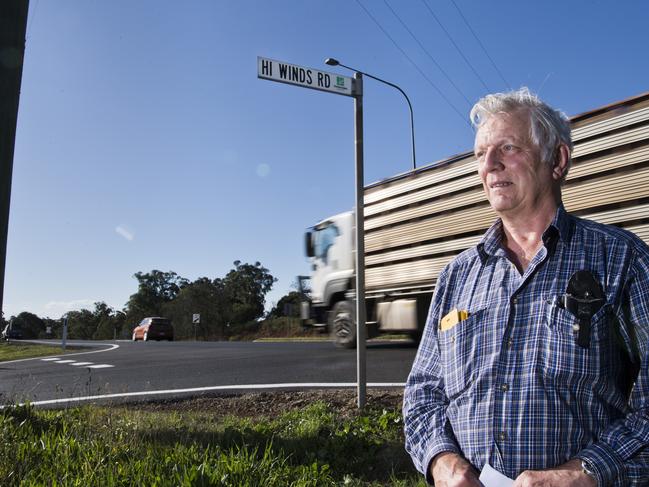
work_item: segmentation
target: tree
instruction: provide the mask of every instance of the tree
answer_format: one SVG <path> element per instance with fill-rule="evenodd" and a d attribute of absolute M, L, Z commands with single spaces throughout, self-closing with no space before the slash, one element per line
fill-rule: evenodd
<path fill-rule="evenodd" d="M 289 293 L 283 296 L 271 310 L 268 315 L 269 318 L 288 317 L 300 317 L 300 309 L 301 303 L 304 299 L 304 294 L 298 291 L 290 291 Z"/>
<path fill-rule="evenodd" d="M 61 320 L 57 320 L 46 317 L 42 319 L 45 325 L 46 331 L 45 338 L 61 338 L 62 324 Z M 48 326 L 50 329 L 51 334 L 47 334 Z"/>
<path fill-rule="evenodd" d="M 175 336 L 179 338 L 192 338 L 196 335 L 206 340 L 212 338 L 220 339 L 225 338 L 225 331 L 227 320 L 227 303 L 222 279 L 211 280 L 206 277 L 202 277 L 182 288 L 176 298 L 163 306 L 165 316 L 171 319 L 174 326 Z M 192 323 L 192 314 L 200 314 L 200 323 L 196 325 Z"/>
<path fill-rule="evenodd" d="M 96 320 L 94 314 L 90 310 L 84 309 L 72 311 L 67 313 L 68 326 L 67 331 L 67 337 L 72 339 L 91 340 L 96 330 Z"/>
<path fill-rule="evenodd" d="M 97 302 L 95 305 L 95 310 L 93 314 L 95 323 L 95 330 L 93 334 L 93 339 L 111 339 L 115 338 L 121 334 L 124 328 L 126 317 L 125 313 L 121 311 L 116 311 L 111 308 L 104 302 Z"/>
<path fill-rule="evenodd" d="M 45 332 L 45 324 L 41 318 L 34 314 L 29 312 L 22 312 L 14 318 L 12 318 L 13 326 L 21 330 L 24 338 L 37 338 Z"/>
<path fill-rule="evenodd" d="M 67 313 L 68 325 L 68 330 L 67 334 L 68 338 L 89 340 L 92 339 L 113 339 L 113 322 L 115 313 L 113 309 L 104 302 L 95 302 L 93 311 L 87 309 L 83 309 L 76 311 L 71 311 Z"/>
<path fill-rule="evenodd" d="M 243 264 L 238 260 L 234 262 L 235 268 L 228 273 L 223 280 L 225 294 L 228 300 L 229 308 L 229 317 L 230 324 L 241 325 L 255 320 L 263 315 L 265 304 L 265 296 L 277 280 L 258 261 L 254 264 Z"/>
<path fill-rule="evenodd" d="M 179 276 L 174 271 L 164 272 L 157 270 L 153 270 L 148 273 L 137 272 L 133 275 L 138 281 L 138 290 L 136 294 L 131 295 L 126 306 L 127 312 L 126 311 L 127 319 L 132 325 L 136 325 L 142 318 L 149 316 L 161 316 L 163 304 L 170 302 L 177 296 L 181 289 L 189 283 L 188 280 Z"/>

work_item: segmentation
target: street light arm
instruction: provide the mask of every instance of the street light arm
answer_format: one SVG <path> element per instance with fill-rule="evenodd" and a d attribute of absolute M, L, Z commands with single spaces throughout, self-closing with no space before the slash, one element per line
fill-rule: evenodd
<path fill-rule="evenodd" d="M 416 170 L 415 143 L 414 128 L 414 124 L 413 109 L 409 98 L 405 92 L 397 85 L 387 81 L 379 78 L 367 73 L 361 72 L 361 74 L 378 81 L 388 85 L 396 89 L 403 95 L 407 102 L 409 109 L 410 115 L 411 135 L 412 153 L 413 171 Z"/>
<path fill-rule="evenodd" d="M 414 129 L 414 118 L 412 105 L 407 95 L 399 86 L 395 84 L 349 66 L 347 66 L 332 58 L 329 58 L 324 62 L 329 65 L 335 66 L 337 65 L 342 67 L 359 73 L 370 78 L 390 86 L 398 90 L 403 95 L 407 102 L 409 108 L 410 116 L 411 134 L 412 156 L 413 171 L 416 170 L 415 142 Z"/>

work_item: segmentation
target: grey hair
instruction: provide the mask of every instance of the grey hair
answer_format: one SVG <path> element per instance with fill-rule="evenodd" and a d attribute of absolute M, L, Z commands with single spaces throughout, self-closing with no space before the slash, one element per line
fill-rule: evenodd
<path fill-rule="evenodd" d="M 530 124 L 530 139 L 541 152 L 541 157 L 544 162 L 553 163 L 556 155 L 556 150 L 562 142 L 567 145 L 571 154 L 573 147 L 569 118 L 562 112 L 554 109 L 545 103 L 525 86 L 512 92 L 490 94 L 480 99 L 473 107 L 470 113 L 470 121 L 478 130 L 491 116 L 501 113 L 510 113 L 525 109 L 528 113 Z M 569 158 L 567 170 L 570 166 L 571 161 Z"/>

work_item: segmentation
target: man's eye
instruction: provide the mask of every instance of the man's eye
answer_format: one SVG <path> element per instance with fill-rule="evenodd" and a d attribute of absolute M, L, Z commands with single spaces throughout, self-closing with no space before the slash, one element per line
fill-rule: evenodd
<path fill-rule="evenodd" d="M 484 151 L 478 151 L 480 152 L 476 152 L 475 155 L 476 159 L 480 161 L 481 160 L 484 158 Z"/>
<path fill-rule="evenodd" d="M 502 146 L 502 150 L 505 152 L 512 152 L 515 150 L 515 146 L 514 146 L 511 144 L 506 144 Z"/>

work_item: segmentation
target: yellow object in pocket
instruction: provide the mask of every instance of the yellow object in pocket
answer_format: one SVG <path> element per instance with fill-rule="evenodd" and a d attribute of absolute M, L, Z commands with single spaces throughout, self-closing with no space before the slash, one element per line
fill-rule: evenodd
<path fill-rule="evenodd" d="M 460 322 L 467 319 L 469 315 L 469 312 L 465 310 L 459 310 L 456 308 L 454 308 L 446 315 L 441 319 L 440 324 L 440 330 L 443 331 L 449 330 Z"/>

